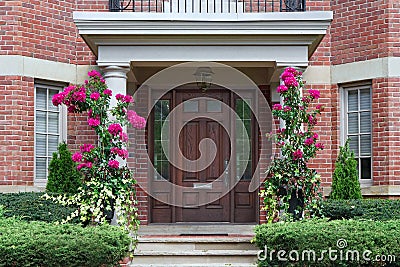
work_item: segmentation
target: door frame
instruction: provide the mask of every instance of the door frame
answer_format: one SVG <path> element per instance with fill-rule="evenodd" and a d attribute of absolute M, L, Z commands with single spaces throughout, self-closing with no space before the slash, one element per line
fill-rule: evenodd
<path fill-rule="evenodd" d="M 233 188 L 228 194 L 230 195 L 230 222 L 176 222 L 176 207 L 171 205 L 171 222 L 167 223 L 166 224 L 216 224 L 222 223 L 237 224 L 258 224 L 260 221 L 260 207 L 259 188 L 254 192 L 255 218 L 255 222 L 239 223 L 235 222 L 234 211 L 235 213 L 234 204 L 234 192 Z M 258 124 L 253 113 L 251 126 L 252 134 L 252 173 L 254 173 L 256 169 L 255 167 L 258 163 L 260 154 L 259 141 L 260 136 Z M 146 144 L 150 159 L 154 164 L 154 110 L 152 110 L 149 117 L 148 126 L 146 130 Z M 199 90 L 201 93 L 200 89 L 192 89 L 197 87 L 193 85 L 185 85 L 174 89 L 168 92 L 158 99 L 157 100 L 170 100 L 170 110 L 174 109 L 177 104 L 177 98 L 176 94 L 180 92 Z M 229 91 L 229 103 L 231 108 L 235 109 L 235 103 L 240 97 L 230 90 L 213 85 L 207 92 L 211 92 L 219 90 L 225 90 Z M 152 208 L 154 199 L 148 195 L 147 205 L 148 217 L 148 224 L 160 224 L 160 222 L 154 222 L 152 216 L 153 218 Z M 253 103 L 253 110 L 258 111 L 258 104 L 255 97 L 257 93 L 251 90 L 242 89 L 241 95 L 248 95 Z M 176 169 L 169 166 L 169 174 L 171 178 L 170 182 L 175 183 Z M 153 98 L 152 90 L 149 91 L 148 107 L 152 107 L 155 100 Z M 154 177 L 153 173 L 149 172 L 148 177 L 148 182 L 149 184 L 153 183 Z M 235 128 L 235 123 L 231 123 L 231 131 L 234 126 Z M 232 173 L 230 178 L 232 181 Z M 162 222 L 161 225 L 166 223 Z"/>

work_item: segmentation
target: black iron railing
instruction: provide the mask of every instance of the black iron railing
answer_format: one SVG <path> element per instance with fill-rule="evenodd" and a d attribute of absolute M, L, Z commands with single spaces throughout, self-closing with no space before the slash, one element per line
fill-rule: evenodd
<path fill-rule="evenodd" d="M 109 0 L 109 10 L 112 12 L 121 12 L 125 11 L 138 12 L 178 13 L 241 13 L 274 12 L 300 12 L 305 11 L 306 5 L 306 0 L 226 0 Z"/>

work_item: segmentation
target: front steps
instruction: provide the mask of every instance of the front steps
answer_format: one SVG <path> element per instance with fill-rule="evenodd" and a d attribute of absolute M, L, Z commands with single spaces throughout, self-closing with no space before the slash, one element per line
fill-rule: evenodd
<path fill-rule="evenodd" d="M 149 229 L 145 229 L 139 232 L 139 241 L 138 246 L 134 254 L 134 258 L 130 265 L 132 267 L 227 267 L 252 267 L 256 266 L 257 254 L 258 249 L 249 241 L 253 238 L 252 230 L 253 226 L 239 226 L 236 230 L 234 225 L 224 226 L 184 226 L 181 228 L 174 226 L 169 227 L 164 225 L 163 230 L 154 227 L 151 235 Z M 166 233 L 162 236 L 159 231 Z"/>

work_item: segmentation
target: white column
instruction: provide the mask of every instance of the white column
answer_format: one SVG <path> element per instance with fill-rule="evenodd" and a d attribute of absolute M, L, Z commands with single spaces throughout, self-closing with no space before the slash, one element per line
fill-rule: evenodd
<path fill-rule="evenodd" d="M 128 73 L 130 69 L 129 67 L 117 66 L 107 66 L 103 68 L 104 75 L 103 76 L 109 89 L 112 90 L 113 94 L 112 99 L 111 97 L 110 107 L 114 107 L 115 106 L 117 102 L 115 98 L 115 95 L 120 94 L 126 95 L 127 91 L 127 73 Z"/>

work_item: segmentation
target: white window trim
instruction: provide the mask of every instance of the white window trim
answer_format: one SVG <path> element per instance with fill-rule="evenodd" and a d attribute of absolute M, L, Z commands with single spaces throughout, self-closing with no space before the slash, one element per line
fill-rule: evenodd
<path fill-rule="evenodd" d="M 34 80 L 34 103 L 33 107 L 34 111 L 34 129 L 33 133 L 34 139 L 34 152 L 33 156 L 34 168 L 34 186 L 41 187 L 45 187 L 47 183 L 47 179 L 36 179 L 36 110 L 37 112 L 36 103 L 36 95 L 37 87 L 42 87 L 48 89 L 52 89 L 57 90 L 61 92 L 66 84 L 48 81 L 38 80 Z M 60 118 L 59 119 L 59 143 L 63 142 L 63 141 L 67 142 L 67 109 L 64 105 L 60 106 L 59 114 Z M 47 175 L 48 174 L 48 170 L 46 170 Z"/>
<path fill-rule="evenodd" d="M 357 83 L 353 83 L 339 86 L 340 94 L 340 108 L 341 106 L 340 113 L 340 146 L 344 146 L 347 139 L 347 96 L 346 92 L 349 90 L 366 89 L 370 89 L 370 98 L 371 104 L 370 102 L 371 112 L 371 179 L 360 179 L 360 166 L 358 171 L 359 173 L 359 179 L 361 187 L 368 187 L 373 185 L 373 180 L 374 178 L 373 173 L 374 167 L 374 162 L 373 151 L 374 153 L 373 144 L 373 126 L 372 119 L 373 121 L 372 114 L 373 116 L 372 108 L 373 110 L 372 103 L 373 94 L 372 87 L 372 82 L 359 82 Z"/>

